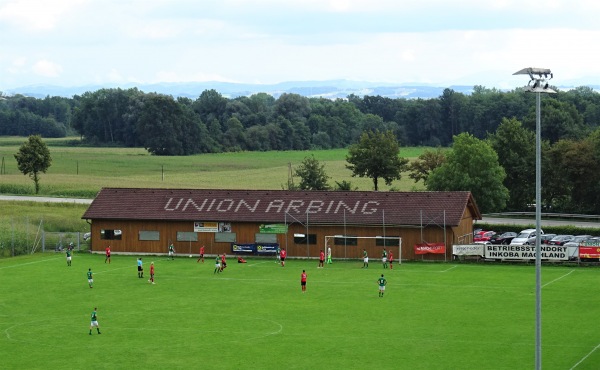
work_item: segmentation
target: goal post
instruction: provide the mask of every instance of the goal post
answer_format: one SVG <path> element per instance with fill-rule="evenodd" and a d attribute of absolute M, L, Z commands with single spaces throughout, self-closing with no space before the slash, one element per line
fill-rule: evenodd
<path fill-rule="evenodd" d="M 381 252 L 385 247 L 388 251 L 388 261 L 389 259 L 389 251 L 393 251 L 394 255 L 394 261 L 401 265 L 402 259 L 402 238 L 398 236 L 361 236 L 327 235 L 324 242 L 326 255 L 331 251 L 332 258 L 339 259 L 362 259 L 362 249 L 367 250 L 370 260 L 377 261 L 381 261 Z"/>

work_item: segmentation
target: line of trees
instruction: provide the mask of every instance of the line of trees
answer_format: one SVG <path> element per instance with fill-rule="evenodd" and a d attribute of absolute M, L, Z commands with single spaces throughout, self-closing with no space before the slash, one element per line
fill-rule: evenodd
<path fill-rule="evenodd" d="M 135 89 L 102 89 L 69 99 L 52 97 L 41 99 L 0 95 L 0 135 L 17 135 L 40 134 L 43 138 L 78 133 L 86 144 L 137 147 L 143 146 L 154 155 L 187 155 L 199 153 L 246 150 L 250 151 L 349 148 L 348 167 L 355 175 L 373 178 L 375 191 L 380 178 L 389 184 L 408 170 L 410 179 L 424 182 L 428 190 L 468 190 L 473 192 L 482 211 L 522 210 L 534 200 L 534 162 L 535 95 L 518 90 L 507 92 L 476 86 L 472 95 L 464 95 L 447 88 L 438 99 L 392 99 L 376 96 L 350 96 L 346 99 L 307 98 L 296 94 L 283 94 L 277 99 L 264 93 L 229 100 L 214 90 L 206 90 L 195 100 L 139 91 Z M 545 97 L 542 101 L 543 177 L 543 197 L 546 209 L 563 212 L 600 213 L 600 95 L 587 87 L 579 88 Z M 411 164 L 396 155 L 387 158 L 388 149 L 396 149 L 400 146 L 438 146 L 436 151 L 429 151 Z M 376 144 L 372 139 L 376 134 L 394 138 L 393 143 Z M 368 149 L 378 154 L 379 160 L 369 162 L 361 156 Z M 320 163 L 303 163 L 308 170 L 319 168 Z M 352 190 L 351 183 L 340 183 L 335 188 Z M 315 188 L 309 182 L 301 183 L 300 188 Z M 327 176 L 313 179 L 326 184 Z M 391 172 L 385 172 L 389 164 L 394 168 Z"/>
<path fill-rule="evenodd" d="M 535 96 L 520 89 L 507 92 L 476 86 L 472 94 L 466 95 L 447 88 L 438 99 L 395 99 L 368 95 L 361 97 L 352 94 L 346 99 L 307 98 L 296 94 L 283 94 L 277 98 L 264 93 L 230 99 L 213 90 L 206 90 L 195 100 L 139 91 L 138 89 L 102 89 L 71 98 L 51 97 L 40 99 L 21 96 L 0 96 L 0 135 L 27 135 L 38 134 L 44 137 L 62 137 L 79 133 L 86 144 L 97 145 L 144 147 L 155 155 L 184 155 L 198 153 L 246 150 L 251 151 L 345 148 L 356 142 L 364 131 L 392 131 L 402 146 L 450 146 L 455 135 L 466 132 L 481 140 L 496 131 L 503 118 L 515 118 L 532 131 L 535 126 Z M 542 138 L 552 143 L 562 139 L 578 140 L 584 138 L 600 125 L 600 95 L 586 86 L 544 97 L 542 104 Z"/>

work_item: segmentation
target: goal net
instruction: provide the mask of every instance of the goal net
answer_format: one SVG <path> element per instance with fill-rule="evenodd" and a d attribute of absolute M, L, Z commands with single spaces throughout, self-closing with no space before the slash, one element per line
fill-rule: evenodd
<path fill-rule="evenodd" d="M 330 252 L 333 259 L 363 259 L 363 250 L 366 250 L 370 261 L 375 262 L 382 261 L 383 250 L 385 249 L 387 253 L 389 262 L 390 253 L 392 253 L 394 262 L 401 263 L 402 249 L 402 239 L 397 236 L 357 236 L 331 235 L 325 237 L 325 247 L 326 257 Z"/>

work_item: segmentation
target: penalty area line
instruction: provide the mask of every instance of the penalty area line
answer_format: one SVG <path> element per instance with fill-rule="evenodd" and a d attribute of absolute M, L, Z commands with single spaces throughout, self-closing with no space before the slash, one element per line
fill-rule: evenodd
<path fill-rule="evenodd" d="M 576 270 L 572 270 L 566 274 L 563 275 L 547 283 L 542 285 L 542 289 L 543 288 L 552 283 L 562 279 L 566 277 L 575 271 Z"/>
<path fill-rule="evenodd" d="M 570 370 L 576 369 L 575 368 L 582 363 L 593 353 L 599 348 L 600 348 L 600 344 L 599 344 L 594 348 L 578 362 L 572 367 L 571 366 Z"/>

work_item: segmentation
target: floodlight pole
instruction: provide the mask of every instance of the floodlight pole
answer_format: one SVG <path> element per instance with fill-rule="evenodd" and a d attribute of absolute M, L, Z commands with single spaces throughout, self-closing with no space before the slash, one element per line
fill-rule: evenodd
<path fill-rule="evenodd" d="M 547 68 L 526 68 L 514 73 L 514 75 L 527 74 L 531 80 L 524 90 L 536 93 L 536 162 L 535 166 L 536 170 L 536 183 L 535 187 L 536 195 L 536 209 L 535 213 L 536 225 L 536 239 L 535 243 L 536 259 L 536 309 L 535 307 L 536 319 L 535 370 L 541 370 L 542 366 L 541 345 L 541 245 L 541 93 L 555 93 L 555 91 L 548 88 L 547 77 L 553 78 L 552 72 Z"/>
<path fill-rule="evenodd" d="M 541 236 L 541 151 L 541 93 L 536 91 L 536 179 L 536 208 L 535 212 L 536 224 L 536 295 L 536 347 L 535 356 L 536 370 L 541 370 L 542 366 L 541 347 L 541 288 L 541 245 L 540 247 Z"/>

